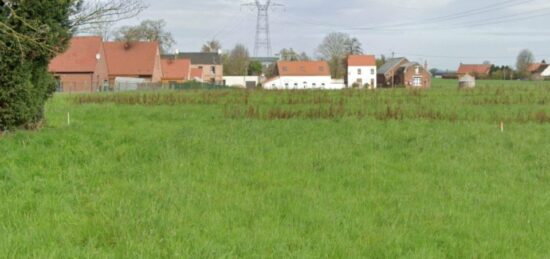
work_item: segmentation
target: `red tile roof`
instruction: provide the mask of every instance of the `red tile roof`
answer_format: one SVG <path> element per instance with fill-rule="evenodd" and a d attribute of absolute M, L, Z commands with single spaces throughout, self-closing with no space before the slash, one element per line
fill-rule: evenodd
<path fill-rule="evenodd" d="M 154 71 L 156 56 L 159 52 L 159 46 L 158 42 L 105 42 L 104 45 L 105 52 L 109 73 L 111 75 L 126 75 L 131 76 L 148 75 L 152 75 Z"/>
<path fill-rule="evenodd" d="M 548 64 L 544 63 L 533 63 L 535 64 L 531 64 L 528 68 L 528 72 L 533 73 L 541 72 L 548 67 Z"/>
<path fill-rule="evenodd" d="M 349 56 L 348 57 L 348 62 L 347 60 L 348 66 L 376 66 L 376 59 L 374 55 L 351 55 Z"/>
<path fill-rule="evenodd" d="M 191 60 L 187 59 L 173 59 L 170 58 L 166 59 L 162 59 L 161 62 L 163 75 L 163 79 L 170 80 L 168 79 L 183 80 L 189 80 L 190 75 L 191 71 L 190 69 L 191 65 Z"/>
<path fill-rule="evenodd" d="M 191 78 L 193 79 L 197 78 L 202 79 L 203 71 L 203 69 L 199 68 L 192 68 L 191 71 Z"/>
<path fill-rule="evenodd" d="M 458 70 L 458 74 L 468 74 L 466 73 L 473 74 L 482 74 L 489 75 L 491 70 L 492 65 L 488 64 L 461 64 Z"/>
<path fill-rule="evenodd" d="M 277 64 L 280 77 L 281 76 L 331 76 L 329 65 L 324 61 L 279 61 Z"/>
<path fill-rule="evenodd" d="M 102 38 L 98 36 L 94 36 L 90 37 L 75 37 L 71 39 L 68 50 L 54 58 L 49 65 L 49 71 L 56 73 L 75 73 L 79 72 L 92 73 L 96 70 L 97 62 L 97 55 L 100 54 L 102 43 Z"/>

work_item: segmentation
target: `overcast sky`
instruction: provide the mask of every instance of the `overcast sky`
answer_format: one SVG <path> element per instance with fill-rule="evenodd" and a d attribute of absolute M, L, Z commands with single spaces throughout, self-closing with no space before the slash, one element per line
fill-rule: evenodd
<path fill-rule="evenodd" d="M 550 17 L 550 0 L 337 0 L 273 0 L 286 7 L 273 9 L 270 17 L 273 52 L 277 52 L 284 47 L 307 52 L 312 57 L 316 56 L 316 49 L 326 34 L 336 31 L 348 33 L 362 42 L 364 51 L 370 54 L 391 56 L 393 51 L 396 56 L 405 56 L 412 60 L 424 63 L 426 60 L 431 68 L 456 69 L 460 63 L 480 63 L 487 59 L 498 65 L 513 65 L 518 52 L 522 49 L 527 48 L 533 51 L 537 60 L 550 59 L 550 28 L 547 24 Z M 198 51 L 204 42 L 214 38 L 220 40 L 224 49 L 230 49 L 237 43 L 244 43 L 252 53 L 254 46 L 256 15 L 255 11 L 240 6 L 248 1 L 241 0 L 143 0 L 150 6 L 139 18 L 124 22 L 132 24 L 147 19 L 164 19 L 167 23 L 167 29 L 172 32 L 177 42 L 176 48 L 182 51 Z"/>

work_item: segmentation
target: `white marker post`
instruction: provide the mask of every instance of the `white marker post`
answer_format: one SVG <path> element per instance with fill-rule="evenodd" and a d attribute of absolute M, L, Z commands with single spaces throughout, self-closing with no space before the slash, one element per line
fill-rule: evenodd
<path fill-rule="evenodd" d="M 70 114 L 71 113 L 67 112 L 67 123 L 69 127 L 70 125 Z"/>
<path fill-rule="evenodd" d="M 502 120 L 500 124 L 501 132 L 504 132 L 504 123 Z"/>

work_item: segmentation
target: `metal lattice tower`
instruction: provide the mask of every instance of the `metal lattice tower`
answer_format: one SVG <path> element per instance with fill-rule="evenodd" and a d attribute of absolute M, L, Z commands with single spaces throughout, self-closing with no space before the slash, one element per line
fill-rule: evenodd
<path fill-rule="evenodd" d="M 253 3 L 243 4 L 243 6 L 254 7 L 257 11 L 257 18 L 256 31 L 254 52 L 254 56 L 258 56 L 261 52 L 263 50 L 266 56 L 266 57 L 270 57 L 272 53 L 271 44 L 270 31 L 269 16 L 269 12 L 271 7 L 283 6 L 283 5 L 275 3 L 269 0 L 262 4 L 259 0 L 255 0 Z"/>

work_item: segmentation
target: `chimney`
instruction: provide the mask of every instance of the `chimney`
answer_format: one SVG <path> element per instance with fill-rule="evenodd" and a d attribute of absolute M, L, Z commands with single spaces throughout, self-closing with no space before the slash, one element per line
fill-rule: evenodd
<path fill-rule="evenodd" d="M 424 69 L 427 70 L 428 70 L 428 64 L 427 60 L 425 60 Z"/>

